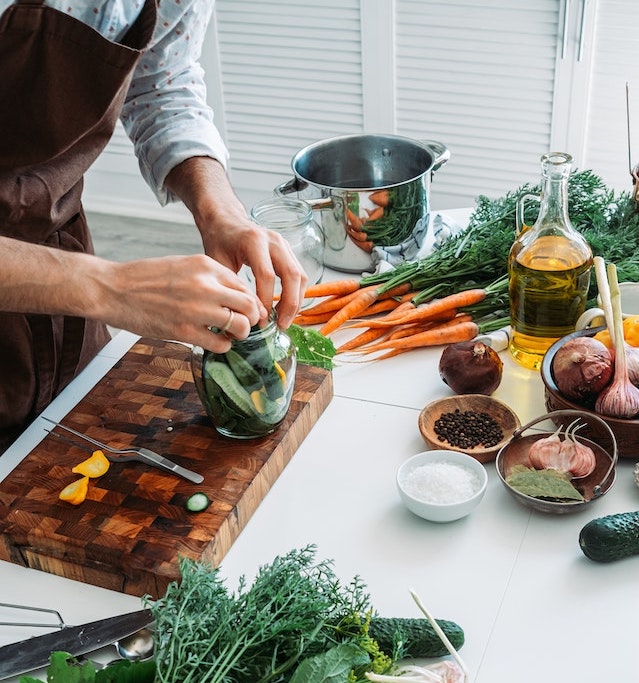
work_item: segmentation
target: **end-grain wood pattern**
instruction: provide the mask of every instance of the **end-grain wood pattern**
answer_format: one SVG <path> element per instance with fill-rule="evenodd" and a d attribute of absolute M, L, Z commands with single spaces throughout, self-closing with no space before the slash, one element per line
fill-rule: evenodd
<path fill-rule="evenodd" d="M 169 582 L 179 578 L 178 556 L 183 555 L 218 565 L 334 395 L 331 372 L 298 364 L 294 395 L 286 419 L 274 434 L 244 442 L 219 436 L 209 421 L 197 396 L 190 368 L 189 350 L 181 344 L 141 339 L 61 422 L 114 447 L 147 447 L 206 477 L 199 486 L 139 462 L 113 463 L 105 476 L 91 481 L 87 500 L 76 507 L 57 499 L 63 487 L 78 477 L 70 469 L 88 456 L 86 452 L 48 435 L 0 485 L 0 559 L 129 594 L 161 596 Z M 185 500 L 196 491 L 204 491 L 213 502 L 206 511 L 194 514 L 186 511 Z"/>

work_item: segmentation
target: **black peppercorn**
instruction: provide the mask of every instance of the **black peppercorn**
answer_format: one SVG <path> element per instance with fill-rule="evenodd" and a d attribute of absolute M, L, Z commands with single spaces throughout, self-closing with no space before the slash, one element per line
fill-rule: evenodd
<path fill-rule="evenodd" d="M 488 447 L 495 446 L 503 439 L 503 433 L 497 421 L 486 413 L 469 410 L 463 411 L 456 409 L 452 412 L 442 413 L 440 417 L 435 421 L 434 430 L 440 442 L 448 442 L 451 446 L 466 449 L 471 449 L 478 446 Z"/>

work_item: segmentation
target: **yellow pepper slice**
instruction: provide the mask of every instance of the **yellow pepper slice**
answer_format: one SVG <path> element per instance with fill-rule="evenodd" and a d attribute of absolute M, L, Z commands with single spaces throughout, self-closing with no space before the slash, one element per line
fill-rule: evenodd
<path fill-rule="evenodd" d="M 639 347 L 639 315 L 634 315 L 627 318 L 623 321 L 624 338 L 628 344 L 634 347 Z"/>
<path fill-rule="evenodd" d="M 256 411 L 262 415 L 265 411 L 265 401 L 266 391 L 263 386 L 258 390 L 254 390 L 250 395 L 251 400 Z"/>
<path fill-rule="evenodd" d="M 274 361 L 274 366 L 276 371 L 279 376 L 283 386 L 284 388 L 286 385 L 286 373 L 282 367 L 281 367 L 277 361 Z"/>
<path fill-rule="evenodd" d="M 88 492 L 89 478 L 88 476 L 84 476 L 73 482 L 67 486 L 60 492 L 59 497 L 62 500 L 74 505 L 78 505 L 85 500 Z"/>
<path fill-rule="evenodd" d="M 81 475 L 92 478 L 96 478 L 101 476 L 107 472 L 110 466 L 110 462 L 109 461 L 101 450 L 95 450 L 90 457 L 72 468 L 72 472 Z"/>
<path fill-rule="evenodd" d="M 594 335 L 594 338 L 604 344 L 608 349 L 612 349 L 613 346 L 609 330 L 606 328 L 601 330 Z"/>
<path fill-rule="evenodd" d="M 630 346 L 639 347 L 639 315 L 631 316 L 623 320 L 623 327 L 624 339 Z M 594 338 L 600 341 L 611 350 L 613 346 L 608 329 L 606 327 L 593 336 Z"/>

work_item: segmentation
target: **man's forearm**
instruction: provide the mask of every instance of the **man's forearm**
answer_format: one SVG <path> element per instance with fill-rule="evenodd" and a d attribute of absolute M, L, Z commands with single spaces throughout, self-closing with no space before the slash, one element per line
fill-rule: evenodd
<path fill-rule="evenodd" d="M 84 278 L 83 274 L 101 266 L 101 260 L 86 254 L 74 253 L 0 236 L 0 310 L 12 312 L 61 314 L 86 316 L 87 308 L 91 299 L 89 277 Z"/>
<path fill-rule="evenodd" d="M 246 211 L 234 192 L 223 166 L 211 157 L 192 157 L 173 168 L 166 180 L 166 186 L 181 199 L 192 214 L 201 233 L 206 247 L 207 231 L 216 224 L 227 224 L 247 219 Z"/>

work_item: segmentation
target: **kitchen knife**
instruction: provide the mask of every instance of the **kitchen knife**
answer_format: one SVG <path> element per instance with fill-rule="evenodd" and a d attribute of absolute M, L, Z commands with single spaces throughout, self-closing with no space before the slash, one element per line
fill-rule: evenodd
<path fill-rule="evenodd" d="M 0 681 L 47 666 L 51 653 L 55 651 L 63 651 L 75 656 L 79 656 L 113 643 L 149 625 L 154 621 L 149 608 L 76 626 L 65 626 L 59 631 L 33 637 L 0 647 Z"/>

